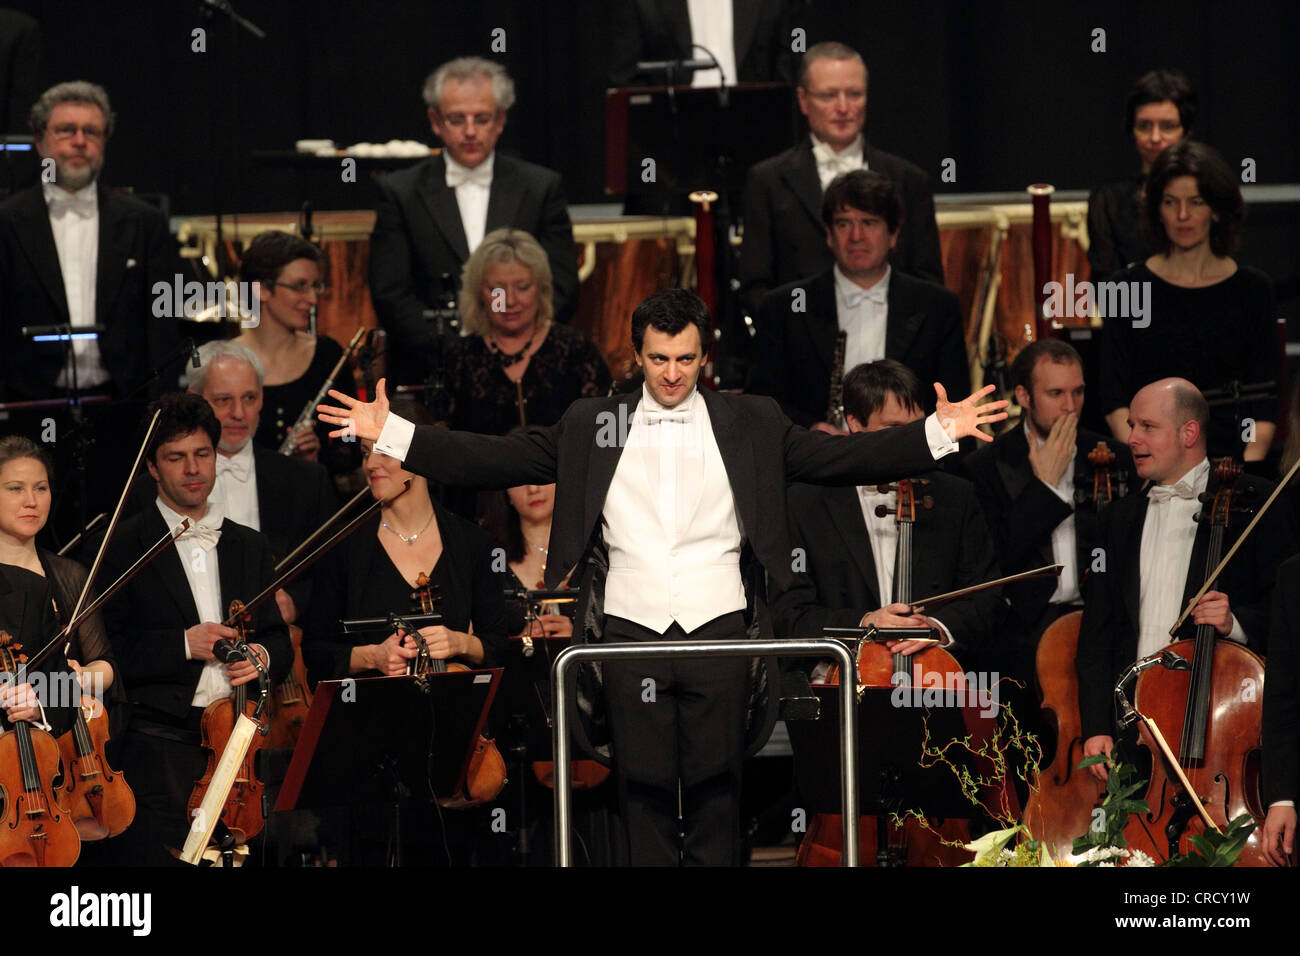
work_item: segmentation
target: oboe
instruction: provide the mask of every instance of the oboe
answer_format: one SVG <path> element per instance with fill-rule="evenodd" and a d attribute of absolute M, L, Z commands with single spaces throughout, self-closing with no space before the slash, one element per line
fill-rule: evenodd
<path fill-rule="evenodd" d="M 839 429 L 844 429 L 845 425 L 843 402 L 843 383 L 847 332 L 840 329 L 837 334 L 833 357 L 831 377 L 829 383 L 829 400 L 825 420 Z"/>

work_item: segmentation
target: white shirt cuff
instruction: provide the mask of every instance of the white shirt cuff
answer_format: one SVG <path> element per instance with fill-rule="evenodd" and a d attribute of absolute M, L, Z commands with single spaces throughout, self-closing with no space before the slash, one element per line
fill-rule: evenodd
<path fill-rule="evenodd" d="M 946 650 L 950 649 L 956 646 L 955 639 L 951 632 L 943 622 L 936 618 L 930 617 L 930 618 L 947 639 L 948 643 L 937 645 L 942 647 Z"/>
<path fill-rule="evenodd" d="M 1055 494 L 1062 501 L 1073 508 L 1074 503 L 1073 496 L 1060 489 L 1059 487 L 1048 484 L 1045 480 L 1040 478 L 1039 480 Z"/>
<path fill-rule="evenodd" d="M 182 633 L 182 639 L 185 657 L 186 660 L 193 660 L 190 650 L 185 630 Z"/>
<path fill-rule="evenodd" d="M 937 413 L 933 413 L 926 418 L 925 425 L 926 435 L 932 456 L 937 460 L 949 454 L 959 450 L 959 444 L 950 438 L 939 423 Z"/>
<path fill-rule="evenodd" d="M 1247 644 L 1247 637 L 1234 613 L 1232 616 L 1232 628 L 1227 638 L 1243 645 Z"/>
<path fill-rule="evenodd" d="M 390 412 L 374 446 L 375 451 L 400 461 L 404 462 L 409 451 L 415 428 L 414 424 Z"/>
<path fill-rule="evenodd" d="M 1279 800 L 1269 804 L 1269 809 L 1276 807 L 1295 807 L 1295 801 L 1291 800 Z"/>

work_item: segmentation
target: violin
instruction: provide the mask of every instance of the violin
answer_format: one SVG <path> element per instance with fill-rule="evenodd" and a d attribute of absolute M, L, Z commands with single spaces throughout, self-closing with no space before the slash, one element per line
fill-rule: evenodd
<path fill-rule="evenodd" d="M 969 824 L 965 819 L 930 820 L 928 827 L 910 816 L 899 826 L 884 816 L 862 816 L 859 834 L 861 860 L 883 866 L 950 866 L 968 862 L 971 854 L 960 845 L 970 842 Z M 888 650 L 885 645 L 864 641 L 859 644 L 857 663 L 859 687 L 891 690 L 903 686 L 935 686 L 958 689 L 961 700 L 969 702 L 965 672 L 949 652 L 935 646 L 909 656 Z M 918 505 L 926 511 L 934 506 L 930 495 L 917 496 L 916 486 L 928 484 L 926 480 L 903 479 L 895 485 L 880 485 L 880 491 L 897 490 L 897 507 L 894 511 L 898 535 L 894 590 L 894 603 L 912 604 L 913 532 Z M 842 820 L 839 814 L 816 814 L 797 852 L 798 866 L 839 866 L 842 847 Z M 995 719 L 980 714 L 980 707 L 968 703 L 961 708 L 968 735 L 982 744 L 996 731 Z M 993 797 L 1000 802 L 1014 799 L 1003 785 Z M 825 683 L 838 685 L 838 670 L 833 668 Z M 981 777 L 991 780 L 992 768 L 980 767 Z M 884 504 L 877 507 L 878 518 L 892 512 Z"/>
<path fill-rule="evenodd" d="M 479 734 L 465 774 L 465 784 L 462 792 L 450 797 L 438 798 L 439 806 L 451 808 L 463 808 L 477 806 L 494 799 L 503 789 L 507 779 L 505 762 L 492 739 Z M 469 671 L 465 665 L 431 657 L 423 637 L 417 633 L 411 636 L 417 647 L 417 656 L 408 663 L 408 675 L 418 677 L 434 674 Z M 435 607 L 437 599 L 432 592 L 436 589 L 425 572 L 420 572 L 417 578 L 417 590 L 411 595 L 421 613 L 430 614 L 437 613 Z"/>
<path fill-rule="evenodd" d="M 59 771 L 59 748 L 51 735 L 25 721 L 17 721 L 0 737 L 0 866 L 65 867 L 73 865 L 79 857 L 81 841 L 71 815 L 58 801 L 54 780 Z M 15 675 L 28 660 L 20 645 L 6 632 L 0 629 L 0 669 Z"/>
<path fill-rule="evenodd" d="M 1158 728 L 1171 747 L 1176 747 L 1179 765 L 1217 828 L 1223 830 L 1232 819 L 1247 811 L 1262 823 L 1264 815 L 1260 786 L 1264 663 L 1259 656 L 1236 642 L 1219 638 L 1213 624 L 1197 624 L 1194 640 L 1181 640 L 1164 648 L 1190 661 L 1191 672 L 1154 667 L 1138 677 L 1133 706 Z M 1190 850 L 1190 838 L 1205 830 L 1195 805 L 1165 764 L 1144 725 L 1140 725 L 1140 744 L 1152 752 L 1152 771 L 1146 794 L 1149 812 L 1132 816 L 1123 834 L 1129 845 L 1159 860 Z M 1233 511 L 1242 466 L 1225 457 L 1216 464 L 1217 491 L 1197 520 L 1209 520 L 1211 528 L 1205 578 L 1208 586 L 1216 574 Z M 1241 865 L 1268 866 L 1260 826 L 1251 834 L 1240 856 Z"/>
<path fill-rule="evenodd" d="M 1106 786 L 1089 773 L 1075 769 L 1083 756 L 1083 739 L 1078 698 L 1077 651 L 1082 612 L 1074 611 L 1053 622 L 1040 638 L 1036 654 L 1036 670 L 1045 724 L 1055 730 L 1055 748 L 1049 765 L 1040 768 L 1031 786 L 1023 822 L 1035 839 L 1047 846 L 1054 859 L 1063 860 L 1073 856 L 1073 839 L 1084 835 L 1091 824 L 1093 811 L 1103 798 Z M 1099 515 L 1123 489 L 1122 477 L 1117 480 L 1112 468 L 1117 456 L 1104 441 L 1086 456 L 1093 467 L 1091 496 L 1078 502 L 1082 506 L 1087 500 Z"/>
<path fill-rule="evenodd" d="M 269 707 L 270 731 L 269 747 L 273 749 L 291 749 L 296 746 L 299 734 L 311 707 L 312 695 L 307 684 L 305 667 L 301 653 L 302 629 L 295 625 L 289 625 L 289 631 L 293 654 L 293 662 L 287 677 L 274 687 Z"/>
<path fill-rule="evenodd" d="M 93 694 L 83 692 L 72 728 L 57 740 L 64 771 L 60 793 L 69 808 L 81 840 L 91 842 L 117 836 L 125 830 L 134 819 L 136 806 L 134 795 L 123 774 L 113 769 L 106 760 L 106 746 L 110 736 L 107 712 L 103 704 Z M 61 626 L 57 604 L 54 609 L 56 622 Z"/>
<path fill-rule="evenodd" d="M 247 683 L 233 688 L 231 696 L 211 702 L 205 710 L 201 722 L 202 746 L 210 752 L 203 776 L 196 781 L 187 806 L 187 814 L 192 818 L 201 806 L 240 713 L 258 720 L 258 703 L 247 696 Z M 255 774 L 255 755 L 265 744 L 269 727 L 259 721 L 260 732 L 253 736 L 222 809 L 220 819 L 232 833 L 237 844 L 243 844 L 261 832 L 265 822 L 263 807 L 263 785 Z M 247 644 L 251 631 L 251 614 L 242 601 L 232 600 L 227 625 L 239 631 L 235 645 Z"/>

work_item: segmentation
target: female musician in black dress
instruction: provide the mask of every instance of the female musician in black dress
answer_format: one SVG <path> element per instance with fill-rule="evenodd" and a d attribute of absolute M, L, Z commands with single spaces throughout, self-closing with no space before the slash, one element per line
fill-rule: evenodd
<path fill-rule="evenodd" d="M 431 657 L 481 668 L 501 666 L 507 637 L 506 614 L 500 579 L 494 569 L 494 544 L 483 530 L 445 510 L 431 498 L 427 480 L 402 469 L 400 462 L 375 452 L 369 442 L 363 444 L 365 472 L 374 498 L 388 500 L 379 513 L 354 532 L 321 562 L 304 628 L 302 652 L 310 684 L 352 677 L 400 676 L 416 653 L 415 636 L 396 633 L 383 635 L 343 634 L 341 620 L 382 617 L 393 611 L 405 615 L 420 610 L 413 596 L 421 572 L 429 576 L 436 609 L 445 624 L 420 628 L 419 637 L 426 643 Z M 415 858 L 434 864 L 450 859 L 458 863 L 493 860 L 505 841 L 482 817 L 488 809 L 439 811 L 428 799 L 411 799 L 404 822 L 406 863 Z M 373 826 L 354 825 L 353 862 L 381 863 L 386 837 Z M 429 421 L 424 408 L 408 398 L 395 402 L 416 421 Z"/>
<path fill-rule="evenodd" d="M 325 287 L 321 279 L 321 252 L 315 245 L 291 233 L 269 231 L 256 235 L 245 250 L 240 263 L 240 281 L 260 283 L 260 314 L 257 324 L 245 329 L 236 341 L 250 348 L 261 359 L 265 372 L 262 415 L 254 441 L 276 451 L 307 404 L 315 397 L 343 353 L 343 347 L 328 335 L 313 335 L 310 329 L 310 315 Z M 355 445 L 328 441 L 318 422 L 297 432 L 295 455 L 308 460 L 319 460 L 334 474 L 355 470 L 359 463 Z M 350 394 L 356 394 L 351 375 L 346 365 L 330 386 Z"/>
<path fill-rule="evenodd" d="M 595 345 L 578 329 L 553 322 L 552 279 L 546 252 L 527 232 L 501 228 L 488 234 L 464 265 L 459 302 L 464 336 L 452 344 L 447 358 L 451 396 L 450 425 L 455 429 L 504 436 L 513 426 L 553 425 L 577 398 L 607 395 L 611 384 L 610 372 Z"/>
<path fill-rule="evenodd" d="M 1185 76 L 1177 70 L 1153 70 L 1139 78 L 1128 98 L 1125 129 L 1132 139 L 1141 163 L 1142 172 L 1103 184 L 1091 193 L 1088 204 L 1089 260 L 1091 267 L 1091 280 L 1095 282 L 1110 279 L 1129 265 L 1144 260 L 1154 251 L 1143 238 L 1140 225 L 1143 186 L 1153 162 L 1165 149 L 1191 136 L 1196 113 L 1196 96 Z"/>
<path fill-rule="evenodd" d="M 1143 208 L 1145 229 L 1157 253 L 1117 275 L 1114 281 L 1128 285 L 1130 306 L 1137 291 L 1145 312 L 1106 317 L 1099 385 L 1107 421 L 1116 439 L 1128 439 L 1128 403 L 1139 388 L 1164 377 L 1183 377 L 1204 392 L 1276 380 L 1279 365 L 1274 328 L 1272 281 L 1262 271 L 1238 264 L 1231 256 L 1236 249 L 1245 212 L 1237 177 L 1219 154 L 1201 143 L 1186 140 L 1162 152 L 1152 164 Z M 1233 455 L 1251 461 L 1266 457 L 1275 429 L 1275 402 L 1265 399 L 1213 406 L 1208 437 L 1210 457 Z"/>
<path fill-rule="evenodd" d="M 0 563 L 9 567 L 7 573 L 35 575 L 46 580 L 60 620 L 66 622 L 70 617 L 87 578 L 87 569 L 77 562 L 37 546 L 36 539 L 48 520 L 51 504 L 51 458 L 40 445 L 22 436 L 0 437 Z M 71 637 L 68 659 L 76 663 L 82 685 L 86 691 L 111 702 L 121 700 L 121 687 L 115 684 L 114 658 L 101 618 L 97 612 L 86 616 Z"/>

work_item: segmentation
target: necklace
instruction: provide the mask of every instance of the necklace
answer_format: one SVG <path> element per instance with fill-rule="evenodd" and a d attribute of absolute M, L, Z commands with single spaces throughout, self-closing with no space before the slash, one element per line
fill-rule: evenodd
<path fill-rule="evenodd" d="M 532 347 L 541 328 L 541 323 L 535 323 L 533 332 L 529 340 L 522 349 L 513 353 L 505 353 L 497 344 L 494 337 L 487 339 L 487 344 L 490 350 L 498 356 L 503 368 L 508 368 L 523 359 Z"/>
<path fill-rule="evenodd" d="M 408 536 L 404 535 L 394 527 L 386 520 L 383 521 L 381 526 L 387 529 L 393 533 L 406 544 L 409 546 L 413 545 L 417 538 L 424 533 L 431 523 L 434 516 L 432 511 L 429 517 L 421 528 L 415 533 Z"/>

